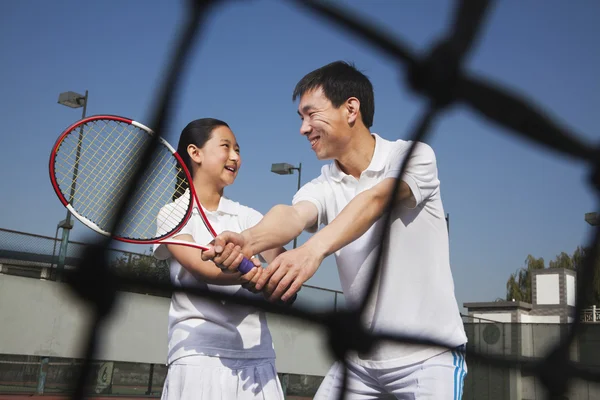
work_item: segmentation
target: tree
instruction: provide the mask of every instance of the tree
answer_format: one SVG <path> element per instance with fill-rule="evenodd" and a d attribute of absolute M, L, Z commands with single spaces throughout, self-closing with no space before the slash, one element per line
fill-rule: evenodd
<path fill-rule="evenodd" d="M 582 265 L 586 254 L 586 250 L 584 247 L 578 246 L 576 250 L 574 252 L 572 258 L 573 263 L 573 267 L 575 270 L 579 269 Z"/>
<path fill-rule="evenodd" d="M 536 258 L 529 254 L 525 260 L 525 266 L 519 269 L 508 278 L 506 285 L 506 301 L 524 301 L 530 303 L 532 302 L 532 292 L 531 271 L 537 269 L 545 269 L 544 258 Z M 556 259 L 549 262 L 548 268 L 563 268 L 577 271 L 581 270 L 587 252 L 589 254 L 586 248 L 578 246 L 571 256 L 563 251 L 554 258 Z M 593 291 L 586 295 L 586 303 L 600 305 L 600 261 L 595 266 L 595 270 L 593 284 Z M 578 288 L 580 288 L 582 283 L 578 281 Z"/>
<path fill-rule="evenodd" d="M 128 253 L 123 252 L 111 262 L 111 267 L 118 275 L 125 276 L 132 278 L 143 278 L 148 279 L 162 283 L 170 283 L 170 275 L 168 262 L 165 260 L 158 260 L 150 254 Z M 138 288 L 125 288 L 128 290 L 150 294 L 160 294 L 150 290 L 141 290 Z"/>
<path fill-rule="evenodd" d="M 513 274 L 509 278 L 506 285 L 507 290 L 506 301 L 522 301 L 530 303 L 532 302 L 532 296 L 531 273 L 532 270 L 541 269 L 545 268 L 544 258 L 536 258 L 531 255 L 528 255 L 525 260 L 525 267 L 520 268 Z"/>
<path fill-rule="evenodd" d="M 572 270 L 575 269 L 574 266 L 573 259 L 567 253 L 563 252 L 562 252 L 558 255 L 557 255 L 555 260 L 549 262 L 549 268 L 563 268 Z"/>
<path fill-rule="evenodd" d="M 596 305 L 600 305 L 600 260 L 597 260 L 594 266 L 594 274 L 592 286 L 592 290 L 585 295 L 587 306 Z M 584 247 L 578 247 L 574 252 L 572 258 L 573 265 L 575 270 L 581 270 L 585 258 L 589 253 L 589 249 Z M 578 282 L 578 288 L 582 283 L 584 282 Z"/>

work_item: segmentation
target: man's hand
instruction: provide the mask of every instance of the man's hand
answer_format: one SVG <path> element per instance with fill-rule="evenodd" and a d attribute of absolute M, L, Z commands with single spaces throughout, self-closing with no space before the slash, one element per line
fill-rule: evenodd
<path fill-rule="evenodd" d="M 224 273 L 234 273 L 238 272 L 238 267 L 244 257 L 249 258 L 253 256 L 252 252 L 245 237 L 241 234 L 229 231 L 225 231 L 220 234 L 211 242 L 212 246 L 209 250 L 202 251 L 202 261 L 213 261 Z M 251 259 L 257 267 L 261 266 L 260 262 L 256 259 Z"/>
<path fill-rule="evenodd" d="M 311 246 L 308 242 L 297 248 L 281 254 L 272 261 L 262 272 L 255 286 L 256 290 L 261 290 L 265 292 L 267 298 L 271 301 L 276 301 L 280 299 L 285 302 L 298 292 L 303 284 L 312 277 L 320 265 L 324 257 L 322 252 Z"/>
<path fill-rule="evenodd" d="M 246 289 L 253 293 L 258 293 L 261 291 L 256 289 L 256 284 L 261 276 L 263 269 L 260 264 L 247 273 L 241 276 L 240 279 L 244 282 L 240 285 Z"/>

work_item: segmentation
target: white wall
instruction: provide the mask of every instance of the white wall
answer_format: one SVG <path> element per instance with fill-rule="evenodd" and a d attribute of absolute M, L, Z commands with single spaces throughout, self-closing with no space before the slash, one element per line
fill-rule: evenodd
<path fill-rule="evenodd" d="M 575 277 L 570 275 L 566 275 L 567 305 L 571 306 L 575 306 L 576 304 L 576 294 L 575 281 Z"/>
<path fill-rule="evenodd" d="M 510 312 L 480 312 L 478 313 L 473 313 L 472 317 L 474 318 L 473 322 L 487 323 L 491 322 L 485 320 L 489 320 L 497 322 L 510 323 L 512 317 Z M 482 320 L 478 320 L 477 318 L 483 318 Z"/>
<path fill-rule="evenodd" d="M 521 323 L 556 323 L 556 324 L 560 323 L 560 316 L 556 315 L 530 315 L 522 314 L 520 320 Z"/>
<path fill-rule="evenodd" d="M 536 304 L 560 304 L 559 287 L 559 274 L 539 274 L 536 278 L 536 288 L 537 292 L 536 299 L 534 300 Z"/>
<path fill-rule="evenodd" d="M 62 357 L 80 357 L 88 335 L 86 329 L 91 317 L 87 309 L 67 289 L 66 285 L 53 282 L 0 274 L 0 354 L 43 355 Z M 99 359 L 122 361 L 165 364 L 167 344 L 167 318 L 169 299 L 132 293 L 122 293 L 117 304 L 100 337 Z M 291 319 L 269 314 L 268 321 L 277 354 L 277 372 L 324 376 L 332 362 L 325 345 L 326 338 L 318 327 Z"/>

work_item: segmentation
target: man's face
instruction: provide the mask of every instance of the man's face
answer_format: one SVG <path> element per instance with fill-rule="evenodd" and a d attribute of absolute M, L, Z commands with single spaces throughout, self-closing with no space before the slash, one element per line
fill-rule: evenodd
<path fill-rule="evenodd" d="M 301 96 L 298 108 L 298 113 L 302 121 L 300 129 L 300 133 L 308 138 L 311 147 L 319 160 L 336 159 L 350 139 L 349 128 L 346 109 L 344 103 L 338 108 L 334 107 L 324 94 L 321 87 L 307 92 Z"/>

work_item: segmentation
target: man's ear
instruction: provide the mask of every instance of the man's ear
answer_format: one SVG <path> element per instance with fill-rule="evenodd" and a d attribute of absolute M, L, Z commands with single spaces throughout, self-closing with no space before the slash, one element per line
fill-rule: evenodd
<path fill-rule="evenodd" d="M 345 106 L 347 114 L 347 121 L 350 125 L 354 125 L 354 123 L 358 120 L 359 116 L 360 108 L 360 101 L 355 97 L 351 97 L 346 100 Z"/>
<path fill-rule="evenodd" d="M 195 145 L 191 144 L 187 146 L 187 151 L 192 161 L 197 164 L 201 164 L 203 160 L 203 154 L 202 150 Z"/>

